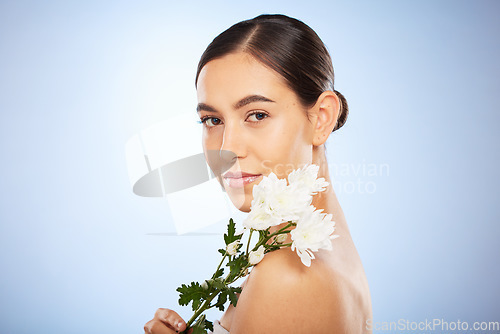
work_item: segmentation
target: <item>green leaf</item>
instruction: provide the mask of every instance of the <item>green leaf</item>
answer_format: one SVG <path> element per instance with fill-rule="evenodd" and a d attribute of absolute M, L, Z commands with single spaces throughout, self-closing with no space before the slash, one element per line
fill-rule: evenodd
<path fill-rule="evenodd" d="M 220 278 L 207 280 L 206 281 L 210 291 L 217 290 L 221 290 L 225 288 L 226 286 L 222 277 L 218 277 Z"/>
<path fill-rule="evenodd" d="M 228 294 L 227 288 L 219 293 L 217 302 L 214 306 L 220 310 L 220 311 L 224 311 L 224 305 L 227 300 Z"/>
<path fill-rule="evenodd" d="M 208 299 L 209 291 L 203 288 L 198 282 L 192 282 L 189 286 L 185 284 L 182 285 L 175 290 L 180 293 L 179 304 L 182 306 L 187 305 L 191 302 L 193 303 L 192 308 L 194 312 L 207 297 Z"/>
<path fill-rule="evenodd" d="M 233 288 L 235 287 L 230 287 L 228 291 L 228 295 L 231 303 L 234 307 L 236 307 L 238 299 L 237 293 L 241 293 L 241 287 Z"/>
<path fill-rule="evenodd" d="M 206 334 L 208 333 L 205 327 L 206 325 L 206 317 L 203 313 L 198 319 L 192 326 L 193 330 L 192 334 Z"/>
<path fill-rule="evenodd" d="M 212 277 L 212 279 L 215 279 L 223 276 L 224 272 L 224 268 L 220 268 L 217 272 L 216 271 Z"/>
<path fill-rule="evenodd" d="M 219 278 L 214 280 L 213 287 L 218 290 L 221 290 L 225 288 L 226 286 L 225 282 L 224 282 L 223 278 Z"/>
<path fill-rule="evenodd" d="M 207 320 L 205 320 L 205 328 L 208 330 L 212 331 L 214 330 L 213 327 L 213 323 L 211 321 Z"/>
<path fill-rule="evenodd" d="M 236 233 L 235 224 L 232 218 L 230 218 L 228 225 L 228 230 L 227 234 L 224 234 L 224 239 L 226 246 L 233 242 L 242 238 L 242 234 L 236 235 L 234 234 Z"/>
<path fill-rule="evenodd" d="M 246 256 L 247 255 L 242 253 L 239 256 L 228 262 L 227 266 L 230 268 L 230 273 L 228 278 L 228 282 L 232 282 L 240 273 L 243 268 L 248 264 L 248 261 Z"/>
<path fill-rule="evenodd" d="M 238 298 L 237 294 L 241 293 L 242 290 L 241 287 L 226 287 L 219 293 L 217 301 L 214 305 L 214 307 L 218 308 L 220 311 L 224 311 L 225 308 L 224 305 L 227 301 L 229 299 L 231 303 L 235 306 L 236 306 Z"/>

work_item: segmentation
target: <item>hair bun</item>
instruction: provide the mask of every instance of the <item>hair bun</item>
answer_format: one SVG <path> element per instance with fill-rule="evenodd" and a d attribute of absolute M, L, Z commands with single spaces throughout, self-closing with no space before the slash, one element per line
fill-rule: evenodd
<path fill-rule="evenodd" d="M 334 91 L 335 93 L 338 97 L 340 101 L 340 107 L 339 114 L 336 125 L 332 131 L 333 132 L 337 130 L 344 125 L 347 119 L 349 110 L 347 102 L 345 98 L 339 91 L 335 90 Z"/>

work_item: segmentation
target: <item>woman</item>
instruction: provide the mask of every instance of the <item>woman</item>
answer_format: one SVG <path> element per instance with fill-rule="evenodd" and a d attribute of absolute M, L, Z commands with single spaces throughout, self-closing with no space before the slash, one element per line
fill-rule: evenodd
<path fill-rule="evenodd" d="M 273 171 L 280 178 L 285 178 L 292 170 L 312 163 L 320 166 L 318 177 L 322 177 L 331 184 L 324 145 L 330 133 L 340 128 L 346 120 L 348 112 L 346 99 L 334 89 L 334 75 L 331 59 L 325 46 L 313 30 L 300 21 L 283 15 L 263 15 L 236 24 L 216 37 L 201 57 L 196 77 L 199 116 L 203 125 L 203 147 L 207 161 L 236 207 L 245 212 L 249 212 L 252 199 L 252 188 Z M 243 284 L 237 307 L 230 305 L 220 320 L 215 322 L 215 333 L 357 333 L 367 333 L 365 322 L 372 317 L 370 294 L 362 263 L 350 235 L 346 221 L 333 189 L 330 185 L 325 192 L 315 195 L 312 203 L 315 207 L 333 215 L 339 237 L 333 241 L 333 251 L 320 250 L 309 268 L 304 266 L 297 255 L 287 247 L 267 254 L 261 262 L 255 266 Z M 174 310 L 159 309 L 152 320 L 145 325 L 145 333 L 173 333 L 186 329 L 186 323 Z"/>

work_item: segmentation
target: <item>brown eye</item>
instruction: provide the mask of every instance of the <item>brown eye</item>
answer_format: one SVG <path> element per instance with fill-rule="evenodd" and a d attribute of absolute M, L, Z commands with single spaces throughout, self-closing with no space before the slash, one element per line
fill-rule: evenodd
<path fill-rule="evenodd" d="M 221 120 L 217 118 L 213 117 L 205 117 L 201 119 L 200 123 L 204 123 L 207 127 L 212 127 L 220 124 L 221 122 Z"/>
<path fill-rule="evenodd" d="M 264 119 L 269 116 L 265 113 L 261 112 L 256 112 L 252 114 L 247 118 L 253 117 L 255 119 L 251 121 L 260 121 Z"/>

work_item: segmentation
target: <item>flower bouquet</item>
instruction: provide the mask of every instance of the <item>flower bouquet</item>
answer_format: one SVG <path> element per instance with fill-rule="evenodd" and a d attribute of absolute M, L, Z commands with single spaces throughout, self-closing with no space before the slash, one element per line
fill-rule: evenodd
<path fill-rule="evenodd" d="M 320 249 L 332 250 L 332 240 L 339 235 L 332 235 L 335 229 L 335 223 L 332 219 L 332 215 L 323 213 L 312 205 L 312 197 L 316 194 L 325 190 L 329 183 L 323 178 L 317 178 L 319 166 L 312 164 L 295 170 L 290 173 L 287 180 L 278 178 L 272 171 L 269 176 L 264 176 L 261 182 L 253 187 L 253 198 L 250 211 L 243 223 L 243 231 L 237 233 L 233 219 L 229 220 L 227 231 L 224 235 L 225 249 L 218 249 L 223 257 L 211 278 L 201 282 L 193 282 L 189 285 L 183 284 L 176 290 L 180 293 L 179 304 L 183 306 L 192 303 L 193 315 L 187 323 L 186 334 L 189 328 L 193 328 L 193 334 L 205 333 L 209 330 L 213 331 L 213 323 L 205 318 L 203 312 L 214 307 L 222 311 L 225 309 L 224 304 L 229 300 L 232 305 L 236 306 L 241 288 L 231 286 L 235 281 L 249 274 L 249 269 L 259 263 L 266 253 L 274 251 L 284 247 L 291 247 L 291 251 L 296 251 L 302 262 L 308 268 L 311 264 L 311 260 L 315 258 L 314 253 Z M 243 236 L 246 232 L 250 233 L 245 248 L 241 241 Z M 251 248 L 250 243 L 253 234 L 258 234 L 258 239 Z M 275 231 L 270 232 L 272 226 L 284 225 Z M 289 233 L 292 242 L 284 243 L 288 238 Z"/>

